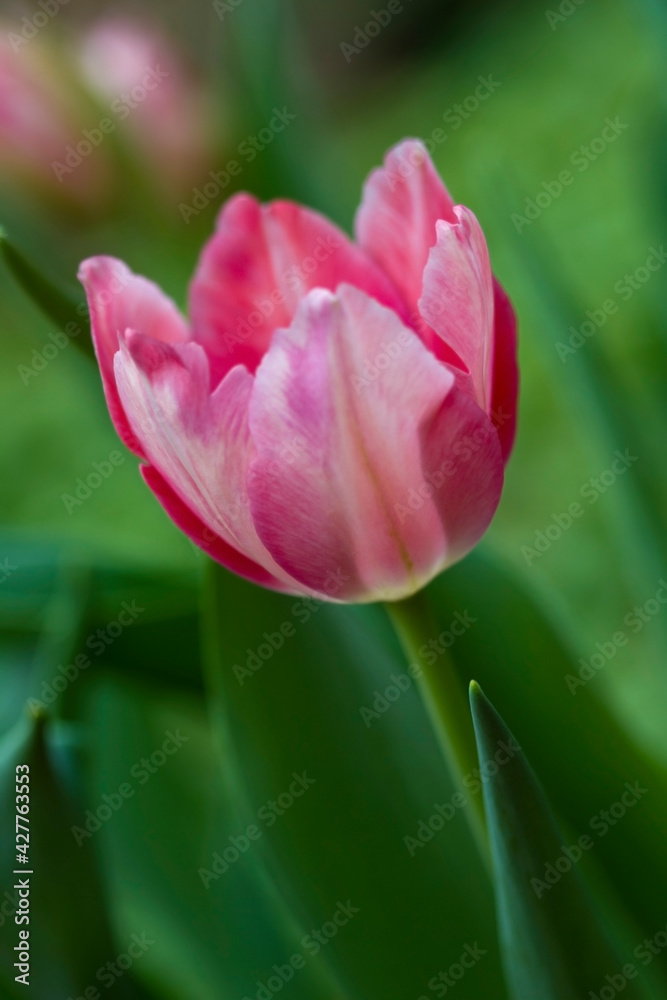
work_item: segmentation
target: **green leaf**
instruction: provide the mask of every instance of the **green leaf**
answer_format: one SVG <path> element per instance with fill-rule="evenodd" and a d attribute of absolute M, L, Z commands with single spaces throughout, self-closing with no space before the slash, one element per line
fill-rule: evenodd
<path fill-rule="evenodd" d="M 0 704 L 0 733 L 7 729 L 29 697 L 45 701 L 59 711 L 85 682 L 86 672 L 57 701 L 49 702 L 49 686 L 59 674 L 58 666 L 69 664 L 77 653 L 91 654 L 89 643 L 94 641 L 96 632 L 116 620 L 124 602 L 133 602 L 141 610 L 131 627 L 124 630 L 94 663 L 112 664 L 119 671 L 170 685 L 203 691 L 200 661 L 199 597 L 196 574 L 120 567 L 59 546 L 30 543 L 0 532 L 0 549 L 6 556 L 0 593 L 0 651 L 3 661 L 3 698 Z M 13 687 L 17 697 L 8 697 Z"/>
<path fill-rule="evenodd" d="M 474 622 L 449 650 L 463 684 L 476 677 L 512 731 L 519 733 L 522 747 L 537 773 L 561 826 L 574 838 L 593 832 L 596 844 L 589 861 L 600 869 L 600 888 L 613 886 L 614 916 L 631 935 L 625 960 L 633 961 L 633 948 L 666 929 L 667 868 L 663 841 L 667 827 L 667 777 L 665 769 L 639 750 L 597 694 L 596 685 L 603 683 L 596 676 L 572 689 L 567 678 L 579 678 L 579 666 L 551 620 L 520 577 L 479 550 L 432 582 L 427 591 L 435 617 L 446 630 L 455 611 L 467 612 Z M 627 782 L 650 790 L 618 823 L 600 826 L 596 818 L 619 801 Z M 648 972 L 661 975 L 664 983 L 667 967 L 664 953 L 653 958 Z M 543 866 L 554 858 L 544 855 Z M 611 662 L 604 669 L 615 669 Z"/>
<path fill-rule="evenodd" d="M 91 358 L 95 357 L 90 331 L 90 325 L 87 308 L 83 298 L 78 302 L 72 297 L 60 290 L 52 280 L 44 276 L 15 246 L 4 231 L 0 229 L 0 253 L 7 267 L 24 292 L 45 315 L 55 323 L 64 336 L 68 336 L 81 352 Z"/>
<path fill-rule="evenodd" d="M 330 922 L 339 902 L 349 901 L 360 910 L 316 955 L 343 996 L 379 996 L 392 1000 L 429 994 L 429 982 L 458 961 L 466 946 L 478 944 L 486 953 L 456 986 L 459 1000 L 501 1000 L 506 997 L 498 953 L 490 882 L 478 857 L 462 809 L 450 805 L 455 790 L 403 654 L 383 608 L 325 605 L 260 589 L 217 567 L 211 567 L 211 591 L 207 605 L 210 681 L 226 781 L 239 830 L 254 822 L 263 832 L 253 854 L 284 901 L 286 912 L 299 928 L 294 950 L 303 950 L 302 937 Z M 290 786 L 303 772 L 316 783 L 290 804 Z M 272 802 L 289 806 L 271 821 Z"/>
<path fill-rule="evenodd" d="M 498 919 L 507 978 L 516 1000 L 563 1000 L 586 996 L 606 985 L 606 975 L 615 973 L 624 963 L 614 953 L 575 866 L 584 854 L 584 846 L 574 845 L 567 856 L 562 846 L 565 840 L 557 826 L 541 788 L 525 756 L 509 729 L 474 680 L 470 686 L 470 699 L 482 773 L 488 775 L 484 795 L 494 867 Z M 545 881 L 545 864 L 556 862 L 566 871 L 554 868 Z M 631 991 L 630 996 L 644 995 Z"/>

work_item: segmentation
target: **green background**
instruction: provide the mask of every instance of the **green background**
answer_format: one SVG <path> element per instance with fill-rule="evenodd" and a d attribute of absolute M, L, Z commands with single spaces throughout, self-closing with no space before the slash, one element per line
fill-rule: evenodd
<path fill-rule="evenodd" d="M 239 686 L 231 669 L 284 621 L 294 621 L 294 603 L 219 573 L 212 588 L 206 562 L 157 505 L 111 427 L 95 367 L 71 344 L 25 385 L 18 372 L 54 328 L 2 267 L 0 274 L 2 453 L 0 557 L 16 568 L 0 586 L 2 642 L 3 885 L 11 886 L 13 766 L 29 757 L 45 808 L 34 807 L 35 994 L 46 1000 L 80 996 L 99 966 L 121 954 L 135 932 L 156 942 L 107 993 L 158 998 L 255 998 L 259 987 L 349 898 L 360 912 L 279 991 L 287 997 L 434 997 L 429 981 L 476 941 L 488 953 L 454 987 L 457 998 L 506 997 L 493 892 L 460 814 L 411 858 L 403 840 L 453 792 L 414 686 L 368 727 L 360 713 L 406 666 L 382 609 L 320 608 L 248 683 Z M 500 508 L 480 549 L 429 589 L 441 628 L 466 609 L 479 620 L 451 651 L 463 681 L 476 677 L 520 742 L 569 844 L 621 795 L 625 782 L 645 781 L 650 793 L 577 865 L 627 962 L 637 944 L 667 927 L 664 778 L 667 610 L 662 607 L 635 634 L 623 619 L 656 594 L 665 569 L 665 282 L 661 270 L 624 300 L 618 287 L 665 239 L 665 47 L 667 16 L 658 2 L 597 2 L 555 5 L 475 4 L 468 11 L 413 0 L 349 63 L 340 48 L 369 17 L 370 6 L 354 2 L 285 4 L 245 0 L 221 19 L 209 3 L 146 6 L 145 11 L 182 44 L 211 92 L 218 131 L 209 169 L 221 170 L 243 141 L 285 105 L 298 116 L 238 177 L 238 186 L 264 197 L 290 196 L 329 214 L 349 232 L 363 179 L 400 138 L 446 132 L 432 156 L 456 201 L 470 206 L 484 226 L 494 267 L 519 315 L 521 382 L 519 429 Z M 66 215 L 24 185 L 2 183 L 0 218 L 16 246 L 54 280 L 72 287 L 80 258 L 110 252 L 156 281 L 184 307 L 188 280 L 228 189 L 185 226 L 177 197 L 166 200 L 149 174 L 141 194 L 129 184 L 110 212 L 84 221 Z M 59 698 L 45 725 L 30 735 L 24 707 L 96 631 L 116 619 L 124 600 L 146 610 Z M 197 872 L 305 769 L 317 782 L 206 890 Z M 133 767 L 179 729 L 189 740 L 144 784 L 80 850 L 68 829 L 128 779 Z M 61 496 L 117 448 L 126 459 L 90 498 L 68 513 Z M 572 693 L 564 679 L 622 629 L 630 638 L 588 684 Z M 557 347 L 610 297 L 619 308 L 575 353 L 560 357 Z M 513 219 L 568 167 L 575 180 L 519 233 Z M 580 492 L 627 449 L 637 460 L 593 505 Z M 526 558 L 539 533 L 578 500 L 585 513 L 541 554 Z M 601 134 L 608 118 L 628 126 L 581 172 L 570 158 Z M 450 111 L 491 75 L 498 88 L 456 128 Z M 663 996 L 667 961 L 658 955 L 642 972 L 642 996 Z M 0 926 L 3 986 L 11 998 L 12 918 Z M 59 46 L 77 24 L 77 10 L 67 8 L 43 31 Z"/>

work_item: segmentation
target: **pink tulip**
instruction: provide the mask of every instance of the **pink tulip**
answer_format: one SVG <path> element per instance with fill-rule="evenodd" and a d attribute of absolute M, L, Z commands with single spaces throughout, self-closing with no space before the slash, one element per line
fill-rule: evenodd
<path fill-rule="evenodd" d="M 90 302 L 93 333 L 109 408 L 120 437 L 142 460 L 142 476 L 175 523 L 211 556 L 240 575 L 271 588 L 336 600 L 359 602 L 405 598 L 475 546 L 491 521 L 501 494 L 504 464 L 513 442 L 517 386 L 515 320 L 509 301 L 492 277 L 485 240 L 477 220 L 467 208 L 454 205 L 421 143 L 408 139 L 389 153 L 383 167 L 371 173 L 356 220 L 356 245 L 321 215 L 286 201 L 263 206 L 244 193 L 231 198 L 220 214 L 217 231 L 205 248 L 190 290 L 191 327 L 155 284 L 131 274 L 121 262 L 101 256 L 82 263 L 80 274 Z"/>
<path fill-rule="evenodd" d="M 77 54 L 83 79 L 102 105 L 109 108 L 114 118 L 129 134 L 133 143 L 156 170 L 156 181 L 179 191 L 194 178 L 200 177 L 210 151 L 208 111 L 204 90 L 188 71 L 177 47 L 153 26 L 114 14 L 95 23 L 83 37 Z"/>

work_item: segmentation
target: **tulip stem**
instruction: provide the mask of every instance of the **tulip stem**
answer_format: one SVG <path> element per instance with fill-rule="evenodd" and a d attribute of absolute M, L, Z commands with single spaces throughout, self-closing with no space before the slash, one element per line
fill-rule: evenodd
<path fill-rule="evenodd" d="M 491 872 L 491 858 L 481 788 L 463 782 L 465 777 L 479 778 L 479 760 L 468 698 L 451 658 L 446 654 L 439 654 L 435 664 L 428 643 L 442 632 L 435 621 L 428 599 L 423 591 L 401 601 L 389 602 L 385 605 L 407 658 L 420 667 L 418 682 L 424 703 L 440 747 L 458 791 L 462 793 L 466 801 L 465 813 L 476 844 L 487 871 Z M 425 650 L 429 650 L 429 655 L 424 655 Z"/>

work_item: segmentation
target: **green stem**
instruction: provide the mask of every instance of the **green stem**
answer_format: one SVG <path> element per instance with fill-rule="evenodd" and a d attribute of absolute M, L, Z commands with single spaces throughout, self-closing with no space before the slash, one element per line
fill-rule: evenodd
<path fill-rule="evenodd" d="M 488 837 L 481 793 L 470 795 L 470 789 L 464 783 L 464 777 L 478 771 L 479 760 L 467 694 L 457 674 L 451 659 L 446 653 L 440 654 L 434 664 L 431 655 L 427 658 L 420 652 L 442 631 L 436 623 L 426 595 L 423 591 L 401 601 L 389 602 L 385 605 L 407 657 L 421 668 L 418 679 L 421 694 L 435 733 L 455 784 L 467 800 L 465 812 L 479 852 L 489 872 L 491 867 Z"/>

